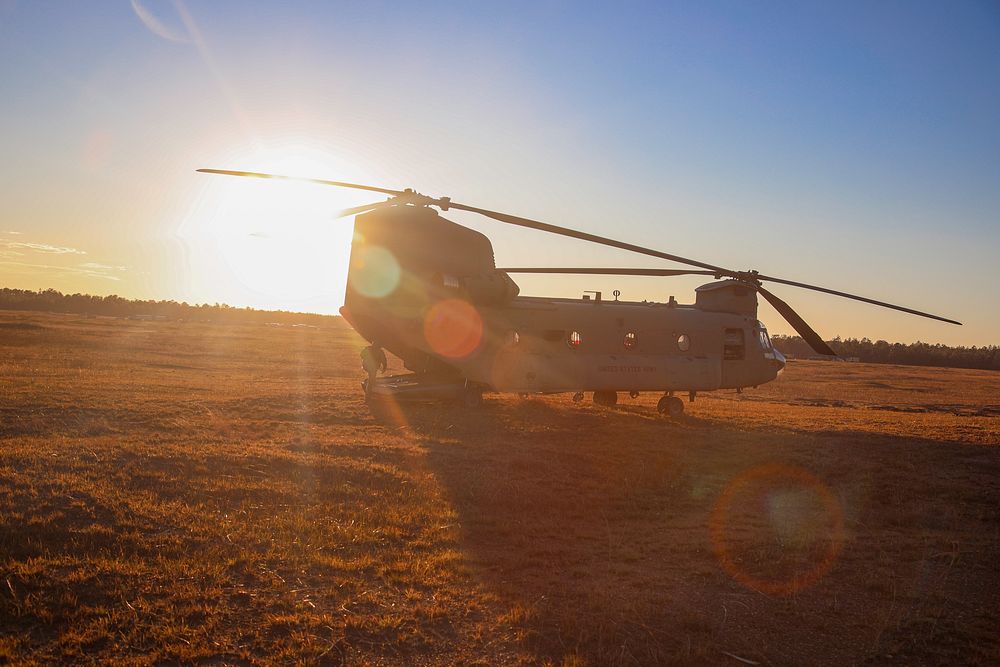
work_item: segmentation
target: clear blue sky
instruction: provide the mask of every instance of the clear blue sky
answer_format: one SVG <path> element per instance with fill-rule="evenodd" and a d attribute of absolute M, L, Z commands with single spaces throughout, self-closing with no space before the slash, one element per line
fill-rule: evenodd
<path fill-rule="evenodd" d="M 192 171 L 201 166 L 268 169 L 401 186 L 627 240 L 734 268 L 750 268 L 897 302 L 965 321 L 961 329 L 790 288 L 775 289 L 823 334 L 970 344 L 1000 343 L 1000 128 L 1000 5 L 990 2 L 712 3 L 276 3 L 127 1 L 96 3 L 0 2 L 0 183 L 0 285 L 336 312 L 342 298 L 350 222 L 331 220 L 332 211 L 369 200 L 359 193 L 304 191 L 267 182 L 229 183 Z M 637 257 L 456 214 L 450 216 L 490 235 L 500 264 L 658 265 Z M 630 298 L 690 300 L 698 280 L 524 277 L 520 281 L 526 293 L 568 296 L 585 289 L 620 289 Z M 765 306 L 760 314 L 775 332 L 789 328 Z"/>

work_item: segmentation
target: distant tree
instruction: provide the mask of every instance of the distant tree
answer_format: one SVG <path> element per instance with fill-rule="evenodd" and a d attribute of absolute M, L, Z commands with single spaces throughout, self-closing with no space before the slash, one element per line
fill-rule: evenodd
<path fill-rule="evenodd" d="M 268 322 L 321 324 L 330 320 L 331 316 L 308 313 L 299 313 L 284 311 L 266 311 L 249 308 L 235 308 L 225 304 L 191 304 L 169 300 L 129 300 L 116 295 L 98 296 L 79 294 L 65 295 L 53 289 L 35 291 L 7 288 L 0 288 L 0 310 L 36 311 L 117 317 L 144 316 L 161 317 L 173 320 L 230 322 Z"/>
<path fill-rule="evenodd" d="M 928 366 L 935 366 L 1000 370 L 1000 346 L 966 347 L 951 347 L 940 344 L 917 342 L 908 345 L 900 343 L 890 343 L 884 340 L 873 342 L 867 338 L 854 338 L 842 339 L 838 337 L 829 342 L 832 349 L 841 357 L 849 358 L 856 357 L 862 362 Z M 788 357 L 809 358 L 817 355 L 801 337 L 776 335 L 772 337 L 776 348 Z"/>

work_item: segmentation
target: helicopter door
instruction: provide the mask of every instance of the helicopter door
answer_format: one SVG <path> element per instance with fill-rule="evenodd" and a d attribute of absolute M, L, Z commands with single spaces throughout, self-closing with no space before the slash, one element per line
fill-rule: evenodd
<path fill-rule="evenodd" d="M 745 359 L 745 334 L 743 329 L 730 328 L 725 330 L 724 341 L 724 350 L 723 357 L 724 361 L 741 361 Z"/>
<path fill-rule="evenodd" d="M 724 387 L 736 387 L 745 385 L 743 377 L 747 373 L 746 362 L 746 338 L 745 331 L 741 328 L 728 328 L 724 330 L 723 345 L 722 383 Z"/>

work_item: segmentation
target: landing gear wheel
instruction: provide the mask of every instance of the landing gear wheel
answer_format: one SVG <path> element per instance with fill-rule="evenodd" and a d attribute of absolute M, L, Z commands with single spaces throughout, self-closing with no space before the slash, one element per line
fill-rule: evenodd
<path fill-rule="evenodd" d="M 657 409 L 660 414 L 665 414 L 673 418 L 681 417 L 684 411 L 684 405 L 682 399 L 672 396 L 663 396 L 658 402 Z"/>
<path fill-rule="evenodd" d="M 596 404 L 609 407 L 616 405 L 617 401 L 617 393 L 613 391 L 599 391 L 594 392 L 593 399 Z"/>
<path fill-rule="evenodd" d="M 482 391 L 474 388 L 463 388 L 460 398 L 460 401 L 463 406 L 467 408 L 478 408 L 482 406 L 483 400 Z"/>

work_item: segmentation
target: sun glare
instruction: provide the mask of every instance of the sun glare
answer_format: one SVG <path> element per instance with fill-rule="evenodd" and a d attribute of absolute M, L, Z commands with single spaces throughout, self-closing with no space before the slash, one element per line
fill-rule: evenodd
<path fill-rule="evenodd" d="M 313 184 L 200 174 L 200 194 L 178 229 L 178 236 L 186 248 L 188 266 L 183 269 L 190 283 L 185 286 L 192 299 L 202 301 L 224 301 L 235 305 L 335 313 L 342 303 L 353 227 L 352 219 L 335 217 L 340 209 L 372 199 L 364 193 Z M 317 178 L 368 181 L 356 166 L 322 151 L 290 143 L 279 147 L 232 155 L 194 167 L 218 167 Z"/>

